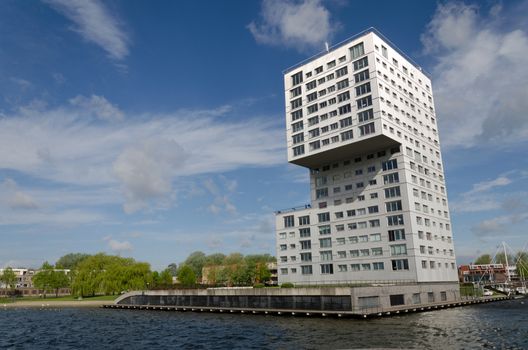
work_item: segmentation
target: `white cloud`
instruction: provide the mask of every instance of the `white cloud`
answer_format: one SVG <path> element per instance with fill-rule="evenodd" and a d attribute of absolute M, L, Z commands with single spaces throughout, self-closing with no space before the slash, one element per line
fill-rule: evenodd
<path fill-rule="evenodd" d="M 318 0 L 303 0 L 299 1 L 293 0 L 262 0 L 261 20 L 252 22 L 247 26 L 253 36 L 258 43 L 280 46 L 292 47 L 301 50 L 318 47 L 322 50 L 325 41 L 329 41 L 340 25 L 337 21 L 331 19 L 331 15 L 327 8 Z"/>
<path fill-rule="evenodd" d="M 86 113 L 89 115 L 94 116 L 102 120 L 111 121 L 122 121 L 124 118 L 124 113 L 117 107 L 113 105 L 105 98 L 101 96 L 93 95 L 89 97 L 79 95 L 74 98 L 70 100 L 70 104 L 76 107 L 83 109 L 85 114 Z"/>
<path fill-rule="evenodd" d="M 26 192 L 20 190 L 16 182 L 10 178 L 6 178 L 0 185 L 0 207 L 6 205 L 10 208 L 15 210 L 22 209 L 34 209 L 39 208 L 33 196 Z"/>
<path fill-rule="evenodd" d="M 230 120 L 231 107 L 225 106 L 208 110 L 181 110 L 162 115 L 126 115 L 127 123 L 102 123 L 93 111 L 75 103 L 49 109 L 44 103 L 33 103 L 0 119 L 0 168 L 12 170 L 38 179 L 56 184 L 54 190 L 61 193 L 59 198 L 71 202 L 86 195 L 90 203 L 97 204 L 97 198 L 102 192 L 107 203 L 115 203 L 121 190 L 124 197 L 124 207 L 128 213 L 153 205 L 165 207 L 175 198 L 174 183 L 189 176 L 219 173 L 248 166 L 259 167 L 280 164 L 284 159 L 283 132 L 278 118 L 254 118 L 250 116 L 240 121 Z M 52 202 L 53 193 L 42 189 L 37 193 L 34 188 L 31 194 L 38 193 L 35 201 L 41 205 Z M 234 212 L 234 208 L 228 198 L 221 203 L 226 210 Z M 236 189 L 236 182 L 227 179 L 223 186 L 232 190 Z M 77 100 L 88 101 L 92 98 L 77 98 Z"/>
<path fill-rule="evenodd" d="M 219 176 L 222 184 L 222 189 L 217 185 L 212 178 L 209 178 L 204 181 L 204 186 L 207 190 L 213 197 L 213 202 L 208 206 L 208 210 L 212 213 L 216 215 L 222 212 L 226 212 L 232 215 L 237 214 L 237 210 L 236 206 L 232 202 L 231 197 L 238 185 L 236 180 L 231 180 L 223 176 Z"/>
<path fill-rule="evenodd" d="M 437 60 L 433 73 L 434 90 L 443 145 L 449 147 L 471 147 L 482 144 L 504 145 L 526 141 L 528 137 L 528 90 L 525 85 L 528 80 L 528 35 L 522 21 L 526 21 L 525 14 L 523 18 L 502 12 L 501 8 L 496 6 L 487 14 L 480 14 L 477 6 L 453 2 L 439 5 L 435 14 L 422 38 L 426 54 L 434 55 Z"/>
<path fill-rule="evenodd" d="M 121 241 L 111 238 L 111 236 L 108 236 L 103 239 L 107 242 L 108 247 L 113 251 L 118 253 L 125 252 L 133 250 L 133 245 L 128 241 Z"/>
<path fill-rule="evenodd" d="M 514 181 L 505 175 L 501 175 L 494 179 L 473 184 L 472 189 L 466 192 L 459 194 L 457 199 L 451 202 L 451 210 L 454 212 L 476 212 L 494 210 L 501 207 L 501 203 L 504 199 L 505 195 L 504 193 L 491 193 L 489 192 L 498 187 L 506 187 Z"/>
<path fill-rule="evenodd" d="M 129 45 L 130 41 L 128 36 L 122 28 L 122 23 L 106 8 L 104 4 L 97 0 L 44 0 L 56 10 L 72 21 L 76 26 L 72 29 L 81 35 L 84 39 L 97 45 L 104 49 L 111 58 L 117 60 L 123 60 L 129 53 Z"/>
<path fill-rule="evenodd" d="M 113 168 L 114 172 L 121 182 L 123 187 L 126 200 L 124 207 L 125 212 L 131 213 L 141 209 L 147 206 L 149 200 L 163 198 L 172 193 L 172 179 L 183 166 L 188 155 L 178 143 L 172 140 L 162 139 L 150 139 L 131 146 L 124 150 L 113 164 Z"/>

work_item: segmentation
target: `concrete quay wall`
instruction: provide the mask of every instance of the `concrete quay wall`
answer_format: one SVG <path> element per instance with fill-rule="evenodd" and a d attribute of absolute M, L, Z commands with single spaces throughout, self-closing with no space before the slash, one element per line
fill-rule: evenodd
<path fill-rule="evenodd" d="M 235 288 L 166 290 L 150 291 L 135 291 L 123 295 L 115 301 L 115 305 L 126 306 L 139 306 L 146 307 L 150 306 L 169 307 L 201 308 L 255 310 L 282 310 L 343 312 L 360 315 L 394 311 L 409 308 L 420 308 L 452 304 L 461 301 L 459 291 L 458 283 L 431 283 L 400 285 L 386 285 L 362 287 L 325 287 L 303 288 Z"/>

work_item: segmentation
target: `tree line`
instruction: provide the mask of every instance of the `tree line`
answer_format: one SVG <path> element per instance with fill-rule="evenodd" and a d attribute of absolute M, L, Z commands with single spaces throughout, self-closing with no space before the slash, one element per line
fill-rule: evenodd
<path fill-rule="evenodd" d="M 178 281 L 183 285 L 187 286 L 195 284 L 200 281 L 205 282 L 209 285 L 220 286 L 247 286 L 262 285 L 268 282 L 271 276 L 271 273 L 268 267 L 268 263 L 276 261 L 275 257 L 268 254 L 260 254 L 244 255 L 240 253 L 232 253 L 228 255 L 220 253 L 216 253 L 208 255 L 200 251 L 195 251 L 189 255 L 183 263 L 181 263 L 178 269 Z"/>

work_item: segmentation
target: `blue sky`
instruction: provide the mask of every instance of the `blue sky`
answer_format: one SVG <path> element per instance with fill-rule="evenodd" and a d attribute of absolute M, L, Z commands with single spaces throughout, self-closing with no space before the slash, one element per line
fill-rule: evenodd
<path fill-rule="evenodd" d="M 156 2 L 138 1 L 7 1 L 0 7 L 0 266 L 37 266 L 71 252 L 119 254 L 150 262 L 156 270 L 182 260 L 195 249 L 210 252 L 274 253 L 274 210 L 308 203 L 307 171 L 286 163 L 282 70 L 322 50 L 326 41 L 333 45 L 373 25 L 432 74 L 458 261 L 466 262 L 483 252 L 493 253 L 501 240 L 520 250 L 528 241 L 528 156 L 528 1 L 478 2 L 387 1 L 363 2 L 300 0 Z"/>

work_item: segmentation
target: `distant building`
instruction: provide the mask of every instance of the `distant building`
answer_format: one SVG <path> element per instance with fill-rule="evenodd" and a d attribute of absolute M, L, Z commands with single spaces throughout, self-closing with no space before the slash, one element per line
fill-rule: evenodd
<path fill-rule="evenodd" d="M 12 270 L 15 274 L 16 277 L 15 288 L 17 290 L 23 295 L 30 295 L 35 296 L 43 293 L 43 291 L 35 288 L 33 282 L 33 278 L 40 270 L 33 269 L 17 268 L 13 268 Z M 61 288 L 58 292 L 59 295 L 66 295 L 70 294 L 70 288 Z M 3 283 L 0 282 L 0 296 L 5 295 L 7 286 Z M 56 269 L 53 271 L 59 271 L 63 272 L 67 275 L 71 272 L 69 269 Z M 0 274 L 2 274 L 5 269 L 0 269 Z"/>
<path fill-rule="evenodd" d="M 508 276 L 511 282 L 512 281 L 518 280 L 517 270 L 515 266 L 509 266 L 507 267 L 503 264 L 470 264 L 468 265 L 462 265 L 458 267 L 459 281 L 463 283 L 504 283 L 508 282 Z"/>

